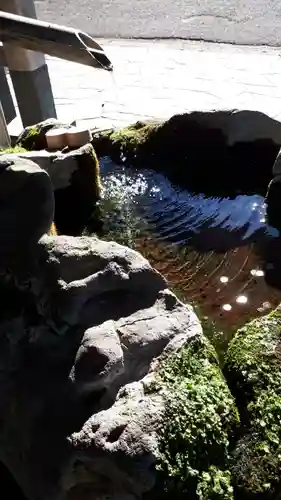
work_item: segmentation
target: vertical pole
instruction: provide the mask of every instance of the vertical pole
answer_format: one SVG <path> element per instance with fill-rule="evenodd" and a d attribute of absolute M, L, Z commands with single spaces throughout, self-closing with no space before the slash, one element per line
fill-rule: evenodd
<path fill-rule="evenodd" d="M 1 102 L 0 100 L 0 148 L 9 148 L 11 145 L 10 137 L 8 131 L 4 113 Z"/>
<path fill-rule="evenodd" d="M 51 85 L 48 69 L 44 55 L 39 53 L 17 47 L 4 43 L 3 46 L 11 78 L 16 96 L 23 125 L 24 126 L 32 125 L 48 118 L 56 118 L 56 113 Z M 34 0 L 0 0 L 0 10 L 27 17 L 36 18 L 36 14 Z"/>
<path fill-rule="evenodd" d="M 6 76 L 5 70 L 4 67 L 0 67 L 0 97 L 5 117 L 8 124 L 16 117 L 16 112 L 9 86 Z"/>

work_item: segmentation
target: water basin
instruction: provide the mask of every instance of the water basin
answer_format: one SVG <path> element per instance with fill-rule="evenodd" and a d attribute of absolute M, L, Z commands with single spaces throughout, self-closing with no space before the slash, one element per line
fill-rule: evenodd
<path fill-rule="evenodd" d="M 233 199 L 196 195 L 172 185 L 164 176 L 148 169 L 139 172 L 132 168 L 114 165 L 107 157 L 101 160 L 101 175 L 104 188 L 102 206 L 104 208 L 106 236 L 133 247 L 140 251 L 166 278 L 170 287 L 175 291 L 181 299 L 198 305 L 203 316 L 215 322 L 218 329 L 233 331 L 250 319 L 268 312 L 277 306 L 281 301 L 281 291 L 276 288 L 276 276 L 278 276 L 278 258 L 276 267 L 275 257 L 281 254 L 281 245 L 278 231 L 266 224 L 266 209 L 263 196 L 257 195 L 246 196 L 240 195 Z"/>

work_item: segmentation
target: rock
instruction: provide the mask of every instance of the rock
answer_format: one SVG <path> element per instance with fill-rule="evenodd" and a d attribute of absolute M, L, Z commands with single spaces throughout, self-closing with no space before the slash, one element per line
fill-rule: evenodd
<path fill-rule="evenodd" d="M 113 242 L 102 241 L 95 237 L 50 236 L 45 234 L 53 217 L 53 188 L 47 173 L 27 160 L 18 158 L 2 163 L 1 204 L 4 228 L 22 232 L 22 240 L 17 234 L 10 238 L 9 252 L 4 238 L 0 242 L 1 262 L 0 285 L 0 462 L 10 471 L 28 500 L 104 500 L 110 498 L 117 500 L 161 499 L 165 492 L 185 497 L 188 491 L 193 499 L 217 498 L 221 500 L 234 500 L 230 471 L 232 445 L 239 421 L 234 400 L 220 371 L 215 352 L 203 335 L 201 326 L 191 306 L 183 304 L 167 287 L 165 279 L 137 252 Z M 32 202 L 31 227 L 24 225 L 26 207 Z M 19 228 L 7 222 L 15 220 L 23 225 Z M 13 188 L 18 194 L 12 199 Z M 11 255 L 18 256 L 11 263 Z"/>
<path fill-rule="evenodd" d="M 1 206 L 0 217 L 0 243 L 1 269 L 3 265 L 3 259 L 8 258 L 19 258 L 25 249 L 30 250 L 33 246 L 44 234 L 48 232 L 53 221 L 54 209 L 54 200 L 52 184 L 47 173 L 39 168 L 35 163 L 29 160 L 2 155 L 0 157 L 0 202 Z"/>
<path fill-rule="evenodd" d="M 267 221 L 269 225 L 275 228 L 279 231 L 281 231 L 281 197 L 280 199 L 281 193 L 281 175 L 278 175 L 273 178 L 269 184 L 265 199 L 266 205 Z"/>
<path fill-rule="evenodd" d="M 73 154 L 65 154 L 59 151 L 53 152 L 45 150 L 35 151 L 18 150 L 15 147 L 15 150 L 4 154 L 14 157 L 15 155 L 23 159 L 30 160 L 37 164 L 41 169 L 46 170 L 52 181 L 54 190 L 61 189 L 68 187 L 71 183 L 72 174 L 78 169 L 78 163 L 75 156 L 76 151 L 70 152 Z"/>
<path fill-rule="evenodd" d="M 281 197 L 280 199 L 281 191 L 281 152 L 279 151 L 278 155 L 274 164 L 272 171 L 273 177 L 268 186 L 268 189 L 266 195 L 267 215 L 268 223 L 279 231 L 281 231 Z"/>
<path fill-rule="evenodd" d="M 233 489 L 230 469 L 232 462 L 231 452 L 233 447 L 234 437 L 238 430 L 239 418 L 233 398 L 219 369 L 215 352 L 204 337 L 197 336 L 188 342 L 182 337 L 179 341 L 176 337 L 166 349 L 167 358 L 159 362 L 159 375 L 161 391 L 163 395 L 164 407 L 157 433 L 158 457 L 158 467 L 162 472 L 165 486 L 170 498 L 186 498 L 186 494 L 191 498 L 202 500 L 216 498 L 232 500 L 236 498 Z M 161 492 L 156 498 L 162 498 Z M 176 348 L 174 354 L 170 351 Z"/>
<path fill-rule="evenodd" d="M 110 390 L 112 383 L 122 375 L 124 375 L 124 361 L 123 352 L 120 339 L 114 327 L 114 323 L 110 320 L 101 325 L 87 329 L 85 333 L 77 353 L 71 375 L 72 379 L 78 388 L 79 392 L 87 392 L 105 390 Z"/>
<path fill-rule="evenodd" d="M 68 487 L 67 499 L 76 498 L 90 498 L 94 491 L 98 492 L 96 498 L 129 498 L 133 499 L 141 498 L 155 486 L 155 462 L 157 435 L 157 423 L 159 426 L 159 416 L 163 410 L 163 399 L 158 393 L 146 394 L 145 387 L 145 381 L 130 383 L 119 393 L 113 406 L 96 414 L 87 421 L 79 432 L 73 433 L 69 439 L 74 451 L 73 461 L 71 465 L 71 477 L 65 476 L 65 483 Z M 86 477 L 91 482 L 91 474 L 95 481 L 95 488 L 84 497 L 83 493 Z M 83 484 L 80 483 L 79 478 L 84 478 Z M 75 477 L 76 484 L 72 484 Z"/>
<path fill-rule="evenodd" d="M 272 168 L 281 144 L 281 124 L 260 112 L 230 110 L 228 111 L 194 112 L 174 116 L 165 122 L 139 122 L 122 130 L 94 133 L 93 143 L 98 155 L 110 155 L 115 162 L 124 162 L 139 168 L 152 168 L 165 174 L 173 182 L 187 189 L 212 195 L 227 195 L 234 196 L 240 193 L 252 194 L 257 193 L 265 194 L 267 186 L 272 176 Z"/>
<path fill-rule="evenodd" d="M 101 192 L 101 188 L 99 164 L 96 154 L 91 144 L 87 144 L 76 150 L 65 153 L 58 156 L 55 163 L 55 170 L 58 172 L 63 169 L 63 164 L 70 162 L 75 162 L 76 168 L 72 173 L 68 175 L 69 183 L 68 187 L 61 187 L 55 190 L 55 199 L 56 205 L 55 220 L 57 228 L 62 234 L 74 235 L 80 235 L 86 227 L 92 232 L 96 232 L 100 229 L 101 225 L 98 214 L 97 202 L 100 198 Z"/>
<path fill-rule="evenodd" d="M 46 132 L 52 129 L 57 128 L 61 128 L 68 129 L 72 125 L 63 123 L 54 118 L 49 118 L 49 119 L 34 125 L 26 127 L 21 133 L 17 139 L 16 144 L 28 150 L 41 150 L 47 148 L 47 141 L 45 136 Z"/>
<path fill-rule="evenodd" d="M 122 493 L 130 492 L 130 498 L 162 498 L 163 494 L 160 484 L 164 477 L 170 479 L 164 482 L 171 496 L 176 490 L 178 497 L 188 491 L 191 498 L 212 498 L 213 484 L 203 480 L 210 470 L 213 479 L 216 475 L 223 494 L 217 498 L 233 498 L 229 471 L 225 470 L 228 463 L 228 441 L 237 423 L 237 416 L 231 395 L 222 377 L 212 350 L 200 336 L 191 336 L 188 343 L 186 334 L 181 334 L 168 344 L 163 358 L 157 361 L 148 375 L 140 381 L 131 383 L 120 389 L 115 402 L 111 407 L 96 414 L 87 421 L 80 431 L 72 434 L 70 441 L 75 451 L 75 459 L 71 468 L 72 477 L 75 469 L 75 478 L 82 478 L 82 483 L 71 486 L 71 476 L 66 481 L 70 488 L 67 499 L 77 498 L 90 499 L 91 491 L 83 495 L 83 481 L 92 474 L 96 477 L 96 487 L 99 492 L 98 498 L 123 498 Z M 161 468 L 163 476 L 156 483 L 155 464 Z M 194 440 L 191 439 L 191 429 L 202 429 L 202 437 L 194 431 Z M 218 413 L 223 416 L 214 425 Z M 202 496 L 196 494 L 196 488 L 202 491 Z M 193 391 L 187 388 L 194 382 Z M 222 424 L 224 429 L 223 434 L 219 428 Z M 226 442 L 222 445 L 222 434 Z M 219 447 L 217 439 L 221 439 Z M 110 456 L 110 470 L 108 465 Z"/>
<path fill-rule="evenodd" d="M 0 462 L 0 475 L 1 483 L 2 487 L 5 492 L 5 500 L 28 500 L 24 496 L 21 490 L 15 481 L 12 475 L 11 474 L 4 465 Z"/>
<path fill-rule="evenodd" d="M 281 151 L 279 151 L 279 152 L 274 163 L 272 170 L 273 177 L 277 177 L 277 176 L 281 175 Z"/>
<path fill-rule="evenodd" d="M 213 351 L 203 338 L 200 324 L 191 307 L 183 304 L 167 288 L 166 281 L 139 253 L 117 244 L 87 237 L 48 236 L 44 235 L 34 249 L 32 262 L 25 260 L 24 273 L 11 270 L 0 278 L 2 306 L 0 320 L 0 460 L 12 473 L 28 500 L 39 500 L 124 499 L 154 498 L 163 492 L 163 487 L 179 485 L 183 491 L 196 483 L 203 492 L 212 490 L 213 486 L 206 483 L 203 477 L 209 472 L 217 483 L 219 474 L 228 499 L 232 498 L 229 483 L 229 440 L 236 425 L 235 405 L 220 371 Z M 182 470 L 167 462 L 171 450 L 182 446 L 177 434 L 169 434 L 169 427 L 180 421 L 179 432 L 186 436 L 194 424 L 208 433 L 205 441 L 195 440 L 193 444 L 203 450 L 195 460 L 188 459 L 187 466 L 198 468 L 196 481 L 191 473 L 182 478 Z M 170 467 L 175 469 L 172 484 L 167 483 Z M 194 382 L 194 392 L 186 392 L 187 384 Z M 182 421 L 183 400 L 186 412 Z M 158 464 L 162 472 L 156 472 Z M 203 398 L 199 405 L 198 396 Z"/>
<path fill-rule="evenodd" d="M 279 307 L 275 311 L 262 318 L 254 320 L 237 332 L 229 347 L 225 368 L 225 372 L 232 391 L 236 398 L 241 417 L 242 430 L 236 447 L 232 472 L 238 498 L 266 498 L 270 499 L 278 498 L 280 490 L 280 476 L 281 404 L 280 400 L 281 382 L 280 347 L 281 311 Z"/>
<path fill-rule="evenodd" d="M 52 181 L 55 194 L 55 223 L 58 231 L 63 234 L 76 235 L 80 235 L 87 225 L 92 232 L 97 231 L 101 226 L 101 222 L 98 216 L 96 204 L 100 197 L 101 187 L 99 165 L 95 152 L 90 143 L 76 150 L 69 151 L 65 153 L 59 152 L 39 151 L 19 152 L 15 154 L 23 159 L 31 160 L 38 164 L 41 168 L 47 171 Z M 14 158 L 14 153 L 10 157 Z"/>

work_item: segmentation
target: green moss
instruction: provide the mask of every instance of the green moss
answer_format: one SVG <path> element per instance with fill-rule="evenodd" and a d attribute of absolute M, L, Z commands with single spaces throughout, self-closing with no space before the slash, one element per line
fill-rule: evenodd
<path fill-rule="evenodd" d="M 145 144 L 145 143 L 153 132 L 159 129 L 160 125 L 158 122 L 151 122 L 147 123 L 143 122 L 137 122 L 137 123 L 121 130 L 116 131 L 112 133 L 110 137 L 113 145 L 117 145 L 121 150 L 124 149 L 128 153 L 135 153 L 138 147 L 139 146 Z"/>
<path fill-rule="evenodd" d="M 98 199 L 100 198 L 102 186 L 100 174 L 100 167 L 98 157 L 93 147 L 91 150 L 91 152 L 92 164 L 94 169 L 94 173 L 96 190 L 96 196 Z"/>
<path fill-rule="evenodd" d="M 204 335 L 206 336 L 211 343 L 215 349 L 217 354 L 220 366 L 222 367 L 224 364 L 225 353 L 227 352 L 228 345 L 234 334 L 233 328 L 226 331 L 222 331 L 213 319 L 203 313 L 201 308 L 199 304 L 191 300 L 191 304 L 199 320 L 203 330 Z M 186 303 L 186 292 L 182 292 L 180 288 L 175 288 L 175 286 L 172 290 L 182 302 Z"/>
<path fill-rule="evenodd" d="M 269 386 L 279 386 L 281 380 L 276 379 L 276 374 L 280 372 L 280 361 L 276 353 L 276 348 L 280 342 L 281 320 L 281 311 L 277 310 L 265 316 L 254 320 L 239 330 L 232 341 L 227 354 L 227 365 L 232 374 L 232 379 L 235 374 L 251 387 L 254 392 Z"/>
<path fill-rule="evenodd" d="M 201 324 L 204 334 L 208 339 L 211 343 L 215 349 L 218 357 L 219 363 L 221 367 L 224 365 L 224 360 L 230 340 L 233 336 L 233 330 L 223 331 L 219 328 L 216 322 L 211 318 L 203 314 L 199 304 L 192 302 L 192 305 L 197 316 Z"/>
<path fill-rule="evenodd" d="M 12 154 L 23 153 L 27 151 L 26 149 L 20 146 L 14 146 L 16 147 L 6 148 L 2 148 L 0 149 L 0 153 L 7 154 Z"/>
<path fill-rule="evenodd" d="M 245 496 L 268 498 L 275 498 L 280 488 L 281 444 L 281 372 L 280 368 L 281 326 L 281 312 L 277 310 L 262 318 L 256 319 L 238 331 L 230 345 L 226 359 L 226 373 L 239 407 L 244 427 L 244 434 L 238 443 L 235 455 L 235 465 L 232 470 L 237 486 Z"/>
<path fill-rule="evenodd" d="M 209 317 L 204 315 L 201 310 L 200 305 L 192 303 L 195 312 L 201 324 L 204 334 L 208 339 L 211 343 L 215 349 L 217 354 L 220 366 L 223 366 L 224 360 L 225 355 L 231 334 L 231 331 L 227 332 L 223 331 L 219 329 L 215 321 Z"/>
<path fill-rule="evenodd" d="M 90 203 L 92 204 L 100 199 L 102 185 L 101 187 L 100 171 L 99 162 L 95 151 L 91 144 L 87 144 L 77 149 L 75 157 L 78 165 L 78 169 L 72 176 L 71 180 L 71 184 L 76 185 L 83 194 L 85 199 L 89 199 Z"/>
<path fill-rule="evenodd" d="M 40 131 L 40 126 L 38 125 L 33 125 L 35 126 L 31 126 L 28 130 L 28 134 L 27 135 L 29 138 L 32 137 L 36 136 Z"/>
<path fill-rule="evenodd" d="M 34 125 L 36 126 L 32 126 L 25 128 L 26 132 L 24 136 L 22 136 L 21 140 L 17 143 L 19 147 L 22 147 L 28 150 L 31 150 L 36 149 L 36 146 L 40 132 L 39 126 Z"/>
<path fill-rule="evenodd" d="M 150 141 L 150 137 L 161 127 L 161 122 L 154 121 L 143 122 L 139 121 L 132 125 L 118 130 L 111 129 L 99 132 L 93 135 L 93 139 L 92 143 L 96 150 L 99 156 L 110 155 L 114 160 L 118 161 L 124 157 L 132 163 L 136 156 L 142 155 L 142 149 Z M 137 160 L 139 163 L 140 159 L 138 156 Z"/>
<path fill-rule="evenodd" d="M 51 118 L 41 122 L 25 128 L 19 136 L 16 144 L 29 150 L 42 150 L 47 148 L 47 143 L 45 135 L 47 131 L 56 128 L 68 128 L 70 125 L 60 123 L 57 119 Z"/>
<path fill-rule="evenodd" d="M 163 392 L 165 403 L 165 408 L 159 432 L 159 468 L 166 480 L 166 492 L 168 496 L 193 500 L 233 500 L 233 492 L 230 472 L 231 456 L 231 450 L 230 443 L 239 420 L 233 399 L 220 370 L 215 352 L 213 348 L 206 339 L 199 337 L 192 340 L 175 354 L 165 360 L 159 372 L 159 383 Z"/>

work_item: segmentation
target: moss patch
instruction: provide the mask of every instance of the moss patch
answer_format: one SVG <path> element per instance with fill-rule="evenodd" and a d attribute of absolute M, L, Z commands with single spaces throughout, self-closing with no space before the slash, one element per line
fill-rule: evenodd
<path fill-rule="evenodd" d="M 259 498 L 268 499 L 279 498 L 280 484 L 281 452 L 281 368 L 280 364 L 281 356 L 281 312 L 277 310 L 262 318 L 256 319 L 238 331 L 229 348 L 226 359 L 226 375 L 237 401 L 241 416 L 243 426 L 243 435 L 238 443 L 235 454 L 235 464 L 233 468 L 233 476 L 242 498 Z"/>
<path fill-rule="evenodd" d="M 231 328 L 227 331 L 222 331 L 218 326 L 215 321 L 211 318 L 203 314 L 201 309 L 198 304 L 192 303 L 195 312 L 201 324 L 204 334 L 208 339 L 211 343 L 215 349 L 218 359 L 220 366 L 223 366 L 225 354 L 227 350 L 227 347 L 233 334 Z"/>
<path fill-rule="evenodd" d="M 57 231 L 54 221 L 51 225 L 50 229 L 48 233 L 49 235 L 53 236 L 57 236 Z"/>
<path fill-rule="evenodd" d="M 34 125 L 26 127 L 19 136 L 17 140 L 16 145 L 20 146 L 28 150 L 40 150 L 47 149 L 47 141 L 45 136 L 46 132 L 52 129 L 59 128 L 68 128 L 71 126 L 68 124 L 64 124 L 53 118 L 51 118 L 44 121 Z"/>
<path fill-rule="evenodd" d="M 132 162 L 140 152 L 141 147 L 145 145 L 147 141 L 149 141 L 151 135 L 161 126 L 161 122 L 157 121 L 151 121 L 145 122 L 139 121 L 134 124 L 119 130 L 110 129 L 93 134 L 93 145 L 99 156 L 110 155 L 117 161 L 121 160 L 123 154 L 126 155 L 126 159 Z"/>
<path fill-rule="evenodd" d="M 16 143 L 20 146 L 18 147 L 23 147 L 27 150 L 40 149 L 45 149 L 45 148 L 47 144 L 44 140 L 44 148 L 41 148 L 41 143 L 43 139 L 43 138 L 40 137 L 40 124 L 32 126 L 26 128 L 21 135 Z M 38 143 L 40 143 L 40 145 L 38 148 Z"/>
<path fill-rule="evenodd" d="M 162 125 L 158 122 L 153 121 L 151 122 L 140 122 L 140 121 L 135 124 L 121 130 L 113 132 L 110 137 L 112 142 L 113 148 L 115 147 L 122 152 L 123 151 L 131 156 L 133 156 L 138 153 L 138 149 L 142 146 L 144 146 L 158 130 L 161 130 Z"/>
<path fill-rule="evenodd" d="M 16 147 L 6 148 L 2 148 L 0 149 L 0 153 L 5 154 L 16 154 L 23 153 L 27 151 L 26 149 L 20 146 L 14 146 Z"/>
<path fill-rule="evenodd" d="M 234 334 L 233 329 L 229 329 L 226 331 L 222 331 L 218 326 L 216 322 L 210 317 L 205 315 L 202 310 L 199 304 L 191 300 L 191 304 L 199 320 L 203 330 L 204 334 L 211 343 L 215 349 L 218 359 L 221 368 L 224 364 L 224 359 L 229 343 L 232 338 Z M 172 290 L 182 302 L 187 303 L 185 293 L 182 292 L 181 289 L 173 288 Z"/>
<path fill-rule="evenodd" d="M 179 351 L 164 361 L 159 373 L 159 382 L 164 394 L 165 408 L 159 432 L 159 468 L 166 480 L 166 493 L 168 497 L 196 499 L 201 500 L 230 500 L 234 499 L 230 473 L 231 457 L 231 442 L 239 421 L 233 398 L 219 368 L 215 352 L 208 340 L 200 337 L 192 340 Z"/>

